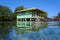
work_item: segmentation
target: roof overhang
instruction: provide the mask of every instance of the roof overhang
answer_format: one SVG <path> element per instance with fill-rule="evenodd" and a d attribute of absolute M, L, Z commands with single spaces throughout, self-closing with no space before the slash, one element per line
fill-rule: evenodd
<path fill-rule="evenodd" d="M 28 9 L 19 10 L 15 12 L 23 12 L 28 11 L 37 10 L 43 12 L 45 11 L 41 10 L 40 10 L 36 8 L 26 8 Z"/>

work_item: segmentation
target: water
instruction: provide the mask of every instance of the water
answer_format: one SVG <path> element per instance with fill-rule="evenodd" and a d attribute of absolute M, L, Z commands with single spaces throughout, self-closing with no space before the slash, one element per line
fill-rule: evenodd
<path fill-rule="evenodd" d="M 53 21 L 51 22 L 40 22 L 43 24 L 40 24 L 40 27 L 30 27 L 28 28 L 26 27 L 22 28 L 17 26 L 19 25 L 15 22 L 0 22 L 0 40 L 60 40 L 60 22 Z"/>

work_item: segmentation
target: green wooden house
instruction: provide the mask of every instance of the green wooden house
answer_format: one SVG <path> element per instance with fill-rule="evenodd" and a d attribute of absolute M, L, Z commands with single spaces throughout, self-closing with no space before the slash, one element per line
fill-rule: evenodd
<path fill-rule="evenodd" d="M 31 27 L 29 28 L 34 27 L 32 28 L 36 27 L 39 27 L 40 25 L 40 18 L 44 18 L 45 17 L 41 16 L 45 14 L 45 12 L 36 8 L 29 8 L 27 9 L 15 11 L 17 12 L 17 26 L 19 27 L 23 27 L 21 28 L 26 27 L 28 28 Z"/>

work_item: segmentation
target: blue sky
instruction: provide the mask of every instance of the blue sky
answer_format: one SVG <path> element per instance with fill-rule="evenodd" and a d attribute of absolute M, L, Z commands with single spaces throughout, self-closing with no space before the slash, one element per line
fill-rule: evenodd
<path fill-rule="evenodd" d="M 9 7 L 13 12 L 15 9 L 15 8 L 22 5 L 23 6 L 26 8 L 36 8 L 46 11 L 48 13 L 48 17 L 56 16 L 60 10 L 60 0 L 0 0 L 0 5 L 6 6 Z"/>

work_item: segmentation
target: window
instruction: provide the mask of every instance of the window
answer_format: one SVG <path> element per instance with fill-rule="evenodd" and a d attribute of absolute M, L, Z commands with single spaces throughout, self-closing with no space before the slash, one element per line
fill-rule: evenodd
<path fill-rule="evenodd" d="M 19 21 L 25 21 L 25 18 L 21 18 L 19 19 L 17 20 Z"/>
<path fill-rule="evenodd" d="M 29 15 L 29 12 L 26 12 L 26 15 Z"/>
<path fill-rule="evenodd" d="M 23 21 L 25 21 L 25 18 L 22 18 Z"/>
<path fill-rule="evenodd" d="M 18 16 L 25 15 L 25 12 L 21 12 L 17 14 Z"/>
<path fill-rule="evenodd" d="M 26 21 L 30 21 L 30 18 L 27 18 Z"/>
<path fill-rule="evenodd" d="M 20 21 L 20 19 L 17 20 Z"/>
<path fill-rule="evenodd" d="M 35 21 L 35 18 L 31 18 L 31 21 Z"/>
<path fill-rule="evenodd" d="M 25 15 L 25 12 L 22 12 L 21 15 Z"/>
<path fill-rule="evenodd" d="M 16 14 L 19 16 L 20 16 L 23 14 L 21 13 Z"/>
<path fill-rule="evenodd" d="M 32 12 L 29 12 L 30 15 L 32 15 Z"/>

